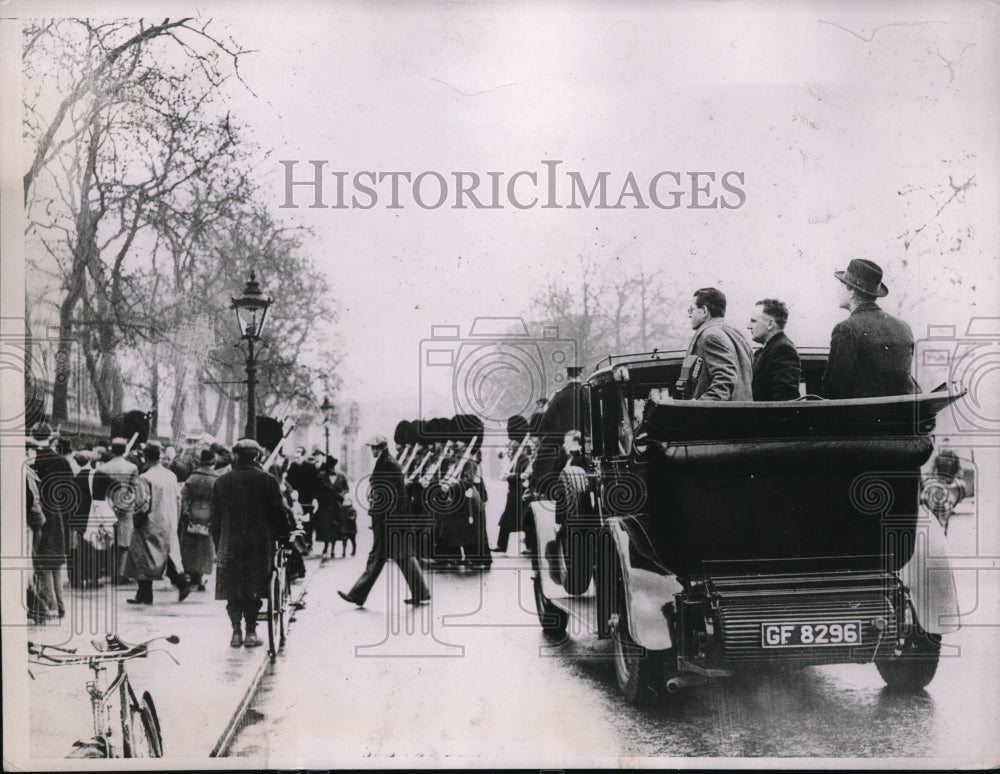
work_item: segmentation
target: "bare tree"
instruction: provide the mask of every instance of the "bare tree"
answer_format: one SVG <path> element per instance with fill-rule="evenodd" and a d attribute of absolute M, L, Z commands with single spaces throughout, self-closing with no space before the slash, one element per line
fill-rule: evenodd
<path fill-rule="evenodd" d="M 29 264 L 40 273 L 54 274 L 59 284 L 57 365 L 53 390 L 53 420 L 66 419 L 68 380 L 65 368 L 74 339 L 78 338 L 104 423 L 122 408 L 122 375 L 117 353 L 121 347 L 155 340 L 160 334 L 144 289 L 151 272 L 143 272 L 141 254 L 156 212 L 168 202 L 177 211 L 179 203 L 192 200 L 191 181 L 209 179 L 232 165 L 238 141 L 228 116 L 212 103 L 226 77 L 221 63 L 228 58 L 233 73 L 241 51 L 186 18 L 149 25 L 142 20 L 96 23 L 89 20 L 67 19 L 25 26 L 23 59 L 26 80 L 24 134 L 35 149 L 23 183 L 30 235 L 41 247 L 41 253 L 29 252 Z"/>

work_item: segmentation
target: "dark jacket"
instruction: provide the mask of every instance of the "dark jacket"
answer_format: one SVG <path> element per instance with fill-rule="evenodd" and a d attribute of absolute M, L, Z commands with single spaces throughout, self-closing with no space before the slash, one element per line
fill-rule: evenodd
<path fill-rule="evenodd" d="M 288 512 L 283 504 L 277 481 L 256 464 L 242 461 L 237 458 L 231 471 L 218 478 L 212 490 L 211 511 L 211 532 L 218 552 L 216 591 L 216 600 L 263 598 L 267 596 L 269 576 L 272 564 L 273 544 L 275 540 L 287 538 L 292 526 Z"/>
<path fill-rule="evenodd" d="M 397 461 L 389 454 L 388 450 L 384 450 L 376 459 L 370 478 L 369 497 L 369 514 L 373 520 L 382 519 L 396 515 L 406 515 L 409 511 L 404 479 L 401 468 Z"/>
<path fill-rule="evenodd" d="M 753 401 L 771 401 L 794 400 L 800 397 L 799 386 L 801 371 L 800 359 L 794 344 L 783 331 L 779 331 L 754 354 L 752 386 Z"/>
<path fill-rule="evenodd" d="M 841 322 L 833 328 L 829 357 L 822 383 L 823 396 L 830 399 L 877 397 L 917 393 L 919 389 L 911 375 L 914 341 L 909 324 L 886 313 L 876 304 L 872 302 L 859 305 L 846 320 Z"/>
<path fill-rule="evenodd" d="M 344 503 L 344 496 L 350 490 L 345 476 L 341 473 L 324 470 L 319 474 L 316 498 L 318 503 L 315 518 L 315 539 L 321 542 L 329 542 L 339 540 L 346 536 L 341 527 L 341 513 Z"/>
<path fill-rule="evenodd" d="M 286 481 L 298 494 L 298 503 L 309 506 L 316 497 L 319 480 L 319 473 L 316 465 L 307 459 L 290 463 L 286 475 Z"/>
<path fill-rule="evenodd" d="M 75 481 L 78 492 L 78 505 L 75 513 L 70 522 L 70 526 L 74 529 L 82 531 L 87 527 L 92 500 L 107 500 L 115 480 L 102 470 L 96 470 L 90 467 L 84 467 L 76 474 Z M 90 477 L 93 472 L 92 494 Z"/>
<path fill-rule="evenodd" d="M 45 522 L 40 531 L 36 548 L 36 555 L 49 557 L 53 567 L 65 563 L 66 544 L 64 531 L 71 517 L 76 511 L 79 494 L 72 469 L 68 461 L 51 449 L 44 447 L 38 449 L 32 466 L 37 475 L 41 509 L 45 517 Z"/>

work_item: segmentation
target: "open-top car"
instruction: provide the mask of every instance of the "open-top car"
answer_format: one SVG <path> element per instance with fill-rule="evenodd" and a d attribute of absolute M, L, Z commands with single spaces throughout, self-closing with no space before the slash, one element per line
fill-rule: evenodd
<path fill-rule="evenodd" d="M 817 399 L 827 354 L 821 350 L 802 350 L 802 396 L 798 401 L 744 402 L 679 401 L 671 397 L 684 355 L 683 351 L 607 358 L 575 393 L 576 417 L 585 447 L 569 466 L 554 450 L 561 428 L 554 415 L 541 425 L 548 435 L 549 460 L 535 459 L 531 508 L 537 538 L 533 582 L 538 617 L 546 632 L 563 634 L 571 617 L 586 623 L 597 636 L 613 638 L 618 685 L 630 702 L 760 666 L 874 663 L 890 688 L 919 689 L 930 683 L 936 669 L 942 635 L 958 627 L 953 580 L 910 565 L 921 557 L 915 550 L 931 516 L 919 504 L 922 466 L 932 455 L 935 414 L 961 396 L 943 391 L 891 397 L 837 400 Z"/>

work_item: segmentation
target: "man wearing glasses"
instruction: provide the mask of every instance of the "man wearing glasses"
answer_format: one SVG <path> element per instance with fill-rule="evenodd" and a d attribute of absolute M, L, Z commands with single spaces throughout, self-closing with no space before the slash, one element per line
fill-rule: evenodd
<path fill-rule="evenodd" d="M 725 294 L 715 288 L 703 288 L 695 291 L 691 305 L 687 310 L 694 332 L 676 386 L 676 395 L 679 399 L 729 401 L 752 401 L 752 355 L 749 343 L 740 331 L 725 323 L 726 299 Z"/>

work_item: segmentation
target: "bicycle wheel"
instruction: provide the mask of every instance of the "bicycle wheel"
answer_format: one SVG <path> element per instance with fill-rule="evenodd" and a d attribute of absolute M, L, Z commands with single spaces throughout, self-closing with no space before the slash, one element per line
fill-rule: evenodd
<path fill-rule="evenodd" d="M 130 733 L 123 746 L 124 757 L 131 758 L 157 758 L 162 757 L 162 742 L 155 711 L 150 694 L 145 693 L 140 703 L 131 704 L 129 713 Z"/>
<path fill-rule="evenodd" d="M 278 614 L 279 636 L 279 648 L 284 647 L 286 640 L 285 615 L 288 605 L 288 587 L 286 571 L 282 568 L 278 573 L 278 597 L 279 603 Z"/>
<path fill-rule="evenodd" d="M 268 589 L 267 608 L 268 653 L 273 659 L 276 655 L 278 646 L 280 641 L 279 624 L 281 601 L 280 579 L 277 572 L 273 570 Z"/>

